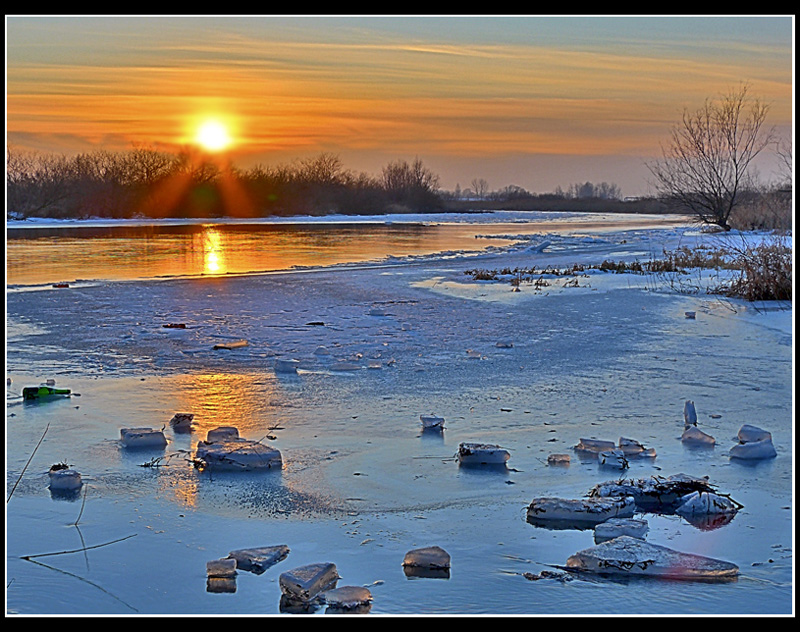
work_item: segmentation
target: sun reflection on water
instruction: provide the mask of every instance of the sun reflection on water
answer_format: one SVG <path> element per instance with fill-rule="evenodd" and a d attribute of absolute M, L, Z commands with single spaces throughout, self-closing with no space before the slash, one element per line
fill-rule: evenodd
<path fill-rule="evenodd" d="M 237 427 L 240 437 L 275 445 L 270 438 L 272 429 L 278 425 L 277 413 L 271 403 L 280 397 L 273 384 L 260 375 L 244 373 L 199 373 L 175 376 L 171 384 L 173 413 L 193 413 L 193 428 L 191 433 L 174 433 L 173 450 L 193 453 L 199 441 L 205 440 L 209 430 L 222 426 Z M 191 467 L 179 468 L 183 474 L 163 479 L 165 487 L 182 506 L 197 507 L 200 484 L 197 474 Z"/>
<path fill-rule="evenodd" d="M 211 275 L 226 274 L 227 270 L 221 232 L 212 226 L 206 226 L 202 236 L 203 268 L 203 274 Z"/>

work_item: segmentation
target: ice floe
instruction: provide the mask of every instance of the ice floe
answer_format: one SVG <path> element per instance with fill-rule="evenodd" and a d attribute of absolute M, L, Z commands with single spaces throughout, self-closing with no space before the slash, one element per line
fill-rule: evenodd
<path fill-rule="evenodd" d="M 575 499 L 552 497 L 546 497 L 534 498 L 527 508 L 527 521 L 532 524 L 543 525 L 550 525 L 565 528 L 572 526 L 586 528 L 613 518 L 633 517 L 636 507 L 634 499 L 629 497 L 592 497 Z"/>
<path fill-rule="evenodd" d="M 232 426 L 221 426 L 208 431 L 206 441 L 198 441 L 193 461 L 197 469 L 243 470 L 282 469 L 282 456 L 279 450 L 267 444 L 241 438 L 237 428 Z"/>
<path fill-rule="evenodd" d="M 235 561 L 237 569 L 248 571 L 257 575 L 263 573 L 272 566 L 285 559 L 291 551 L 287 545 L 277 545 L 273 546 L 239 549 L 230 552 L 228 557 Z"/>
<path fill-rule="evenodd" d="M 235 559 L 229 558 L 220 558 L 222 559 L 211 560 L 206 563 L 206 571 L 208 577 L 232 577 L 236 576 L 237 563 Z"/>
<path fill-rule="evenodd" d="M 510 452 L 498 445 L 490 444 L 466 442 L 459 443 L 457 457 L 459 464 L 468 466 L 473 465 L 505 465 L 510 458 Z"/>
<path fill-rule="evenodd" d="M 190 413 L 175 413 L 169 422 L 175 432 L 190 432 L 192 429 L 194 414 Z"/>
<path fill-rule="evenodd" d="M 335 588 L 337 583 L 340 578 L 335 564 L 328 562 L 323 563 L 314 563 L 298 567 L 283 573 L 279 576 L 279 584 L 282 594 L 287 600 L 305 603 L 310 602 L 323 592 Z"/>
<path fill-rule="evenodd" d="M 647 520 L 632 518 L 611 518 L 595 526 L 594 531 L 594 537 L 595 543 L 600 543 L 624 535 L 644 540 L 649 528 Z"/>
<path fill-rule="evenodd" d="M 364 613 L 369 612 L 373 598 L 371 593 L 368 588 L 357 586 L 342 586 L 322 592 L 319 597 L 320 601 L 328 606 L 326 613 L 341 613 L 345 614 Z"/>
<path fill-rule="evenodd" d="M 120 430 L 121 442 L 124 447 L 129 448 L 154 448 L 165 447 L 167 444 L 167 440 L 162 430 L 145 427 L 137 428 L 124 428 Z"/>
<path fill-rule="evenodd" d="M 441 547 L 435 545 L 433 546 L 423 547 L 410 550 L 405 554 L 402 565 L 404 572 L 407 577 L 422 577 L 446 579 L 449 578 L 451 563 L 451 557 L 449 553 Z"/>
<path fill-rule="evenodd" d="M 740 429 L 737 435 L 738 443 L 730 449 L 729 454 L 731 458 L 747 460 L 757 460 L 773 458 L 777 456 L 777 452 L 773 444 L 771 433 L 755 426 L 745 424 Z"/>
<path fill-rule="evenodd" d="M 654 476 L 647 478 L 614 480 L 595 485 L 589 492 L 589 496 L 593 498 L 631 497 L 635 500 L 637 508 L 647 511 L 662 511 L 666 513 L 674 510 L 686 495 L 696 491 L 707 492 L 715 491 L 706 478 L 699 478 L 681 474 L 677 474 L 668 477 Z"/>
<path fill-rule="evenodd" d="M 420 416 L 420 420 L 422 425 L 424 429 L 442 428 L 444 427 L 445 419 L 439 416 L 431 414 L 424 414 Z"/>
<path fill-rule="evenodd" d="M 695 579 L 699 580 L 720 579 L 724 580 L 737 577 L 740 569 L 732 563 L 694 554 L 680 552 L 633 537 L 623 535 L 578 552 L 568 558 L 566 566 L 569 570 L 604 574 L 681 579 Z"/>
<path fill-rule="evenodd" d="M 262 443 L 241 438 L 231 438 L 210 442 L 198 442 L 195 454 L 195 461 L 200 469 L 239 470 L 282 469 L 282 457 L 280 451 L 273 447 Z"/>
<path fill-rule="evenodd" d="M 83 484 L 81 474 L 64 463 L 53 464 L 48 472 L 49 478 L 49 486 L 51 490 L 58 491 L 75 491 L 80 489 Z"/>

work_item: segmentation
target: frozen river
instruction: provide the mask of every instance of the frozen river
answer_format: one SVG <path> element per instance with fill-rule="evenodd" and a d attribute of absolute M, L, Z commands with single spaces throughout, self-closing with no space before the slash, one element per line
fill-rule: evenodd
<path fill-rule="evenodd" d="M 793 612 L 792 311 L 753 306 L 708 295 L 678 293 L 653 276 L 589 274 L 577 278 L 577 288 L 555 279 L 546 289 L 474 282 L 465 270 L 639 258 L 694 240 L 711 239 L 687 227 L 627 226 L 623 220 L 614 231 L 605 226 L 540 231 L 530 242 L 546 248 L 491 249 L 467 256 L 450 242 L 447 256 L 411 251 L 367 265 L 326 267 L 260 274 L 184 275 L 165 279 L 101 280 L 95 274 L 19 280 L 7 293 L 7 491 L 7 612 L 23 614 L 205 615 L 278 615 L 281 611 L 278 574 L 307 563 L 334 562 L 344 585 L 368 586 L 373 595 L 371 614 L 651 615 L 662 614 L 787 614 Z M 617 581 L 604 578 L 530 581 L 524 575 L 563 565 L 570 555 L 594 544 L 592 530 L 550 530 L 527 523 L 524 510 L 535 496 L 583 497 L 596 484 L 623 475 L 571 451 L 581 437 L 633 438 L 656 450 L 657 458 L 633 461 L 625 477 L 700 475 L 745 506 L 730 523 L 713 530 L 701 530 L 679 517 L 647 514 L 649 542 L 732 562 L 742 570 L 737 581 L 717 584 L 657 580 Z M 246 438 L 266 440 L 284 455 L 281 472 L 225 474 L 197 471 L 184 459 L 208 429 L 233 424 Z M 290 547 L 289 557 L 261 575 L 239 572 L 232 592 L 215 593 L 206 585 L 205 564 L 235 549 L 280 544 Z M 772 431 L 777 458 L 742 464 L 727 457 L 738 428 L 748 422 Z M 506 470 L 480 471 L 460 469 L 452 457 L 461 441 L 497 442 L 512 453 Z M 400 567 L 406 550 L 438 544 L 452 556 L 449 579 L 407 578 Z M 120 427 L 165 426 L 169 445 L 160 451 L 128 452 L 118 444 Z M 716 448 L 692 451 L 679 442 L 684 400 L 696 402 L 700 427 L 717 438 Z M 77 498 L 54 497 L 47 488 L 47 469 L 64 460 L 81 472 L 86 485 Z M 22 404 L 20 390 L 51 377 L 74 396 L 44 404 Z M 174 434 L 167 423 L 175 412 L 193 412 L 197 428 L 191 435 Z M 445 416 L 445 432 L 431 436 L 420 431 L 419 414 Z M 500 229 L 482 226 L 478 233 L 506 236 L 538 231 L 515 222 Z M 298 375 L 282 376 L 271 368 L 276 358 L 300 359 Z M 551 453 L 571 453 L 569 467 L 547 466 Z M 336 358 L 358 363 L 362 368 L 344 372 L 330 370 Z M 247 347 L 215 351 L 214 344 L 242 338 Z M 51 282 L 93 278 L 57 290 Z M 84 549 L 90 550 L 26 559 L 22 557 Z M 141 467 L 159 456 L 163 467 Z M 163 328 L 179 321 L 186 329 Z"/>
<path fill-rule="evenodd" d="M 521 232 L 545 234 L 570 232 L 576 230 L 613 230 L 622 223 L 628 228 L 678 225 L 684 219 L 674 216 L 626 216 L 601 214 L 496 212 L 490 213 L 370 216 L 343 216 L 276 218 L 262 220 L 170 221 L 16 221 L 7 226 L 7 284 L 13 287 L 62 282 L 230 275 L 380 261 L 390 258 L 441 256 L 445 253 L 479 252 L 507 246 L 514 241 L 507 238 Z"/>

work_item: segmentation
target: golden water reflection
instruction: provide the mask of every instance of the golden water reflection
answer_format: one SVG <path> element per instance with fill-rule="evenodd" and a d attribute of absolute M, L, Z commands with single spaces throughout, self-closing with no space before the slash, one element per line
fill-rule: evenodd
<path fill-rule="evenodd" d="M 223 247 L 222 236 L 219 231 L 212 226 L 206 226 L 204 232 L 197 236 L 197 240 L 202 244 L 198 247 L 194 247 L 193 251 L 202 253 L 203 259 L 203 274 L 213 275 L 218 274 L 224 274 L 228 271 L 225 261 L 225 252 Z"/>
<path fill-rule="evenodd" d="M 175 376 L 169 380 L 172 397 L 173 413 L 190 413 L 194 415 L 192 433 L 174 433 L 174 439 L 169 450 L 173 452 L 184 451 L 194 452 L 198 441 L 205 440 L 209 430 L 222 426 L 235 426 L 242 438 L 272 443 L 268 438 L 275 427 L 281 424 L 280 407 L 274 404 L 280 396 L 275 384 L 270 382 L 262 375 L 251 373 L 200 373 Z M 197 507 L 200 480 L 195 471 L 188 467 L 180 469 L 187 474 L 174 477 L 164 477 L 165 490 L 169 492 L 180 505 L 188 507 Z"/>
<path fill-rule="evenodd" d="M 206 373 L 175 376 L 175 398 L 176 412 L 185 412 L 194 414 L 194 434 L 199 439 L 204 439 L 208 430 L 221 426 L 234 426 L 238 428 L 241 436 L 248 439 L 260 440 L 268 434 L 270 429 L 279 423 L 275 407 L 269 404 L 280 396 L 274 385 L 262 375 L 247 373 Z"/>
<path fill-rule="evenodd" d="M 177 276 L 218 276 L 290 269 L 294 266 L 323 266 L 379 260 L 389 255 L 398 257 L 432 253 L 463 248 L 479 249 L 495 244 L 507 244 L 508 240 L 477 240 L 473 233 L 486 231 L 476 228 L 468 231 L 416 224 L 330 224 L 326 225 L 242 224 L 231 225 L 206 223 L 183 225 L 146 225 L 136 226 L 15 229 L 7 237 L 7 284 L 40 284 L 79 280 L 120 280 Z"/>
<path fill-rule="evenodd" d="M 159 277 L 240 274 L 290 269 L 294 266 L 326 266 L 446 252 L 477 251 L 493 246 L 508 246 L 518 234 L 579 233 L 684 225 L 687 219 L 676 216 L 634 216 L 616 220 L 602 217 L 581 217 L 570 221 L 535 221 L 523 223 L 495 223 L 433 224 L 394 222 L 358 223 L 317 222 L 292 224 L 248 223 L 129 224 L 118 226 L 88 226 L 15 228 L 6 232 L 7 284 L 24 285 L 83 280 L 123 280 Z"/>

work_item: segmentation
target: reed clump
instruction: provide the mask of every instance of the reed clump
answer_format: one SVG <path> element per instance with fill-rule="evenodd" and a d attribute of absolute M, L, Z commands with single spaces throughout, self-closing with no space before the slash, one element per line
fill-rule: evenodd
<path fill-rule="evenodd" d="M 523 282 L 533 284 L 537 289 L 548 285 L 546 278 L 568 276 L 574 277 L 593 269 L 611 273 L 664 274 L 688 275 L 699 270 L 714 270 L 720 273 L 725 272 L 725 280 L 706 290 L 710 294 L 720 294 L 728 297 L 754 301 L 774 300 L 792 301 L 792 247 L 784 235 L 774 235 L 754 245 L 743 242 L 739 244 L 732 240 L 726 245 L 717 247 L 699 246 L 692 248 L 685 246 L 669 251 L 663 251 L 662 256 L 648 261 L 621 261 L 605 260 L 599 264 L 576 264 L 563 268 L 550 267 L 536 268 L 469 269 L 464 272 L 476 281 L 509 281 L 513 287 L 519 287 Z M 672 282 L 673 287 L 680 287 Z"/>

